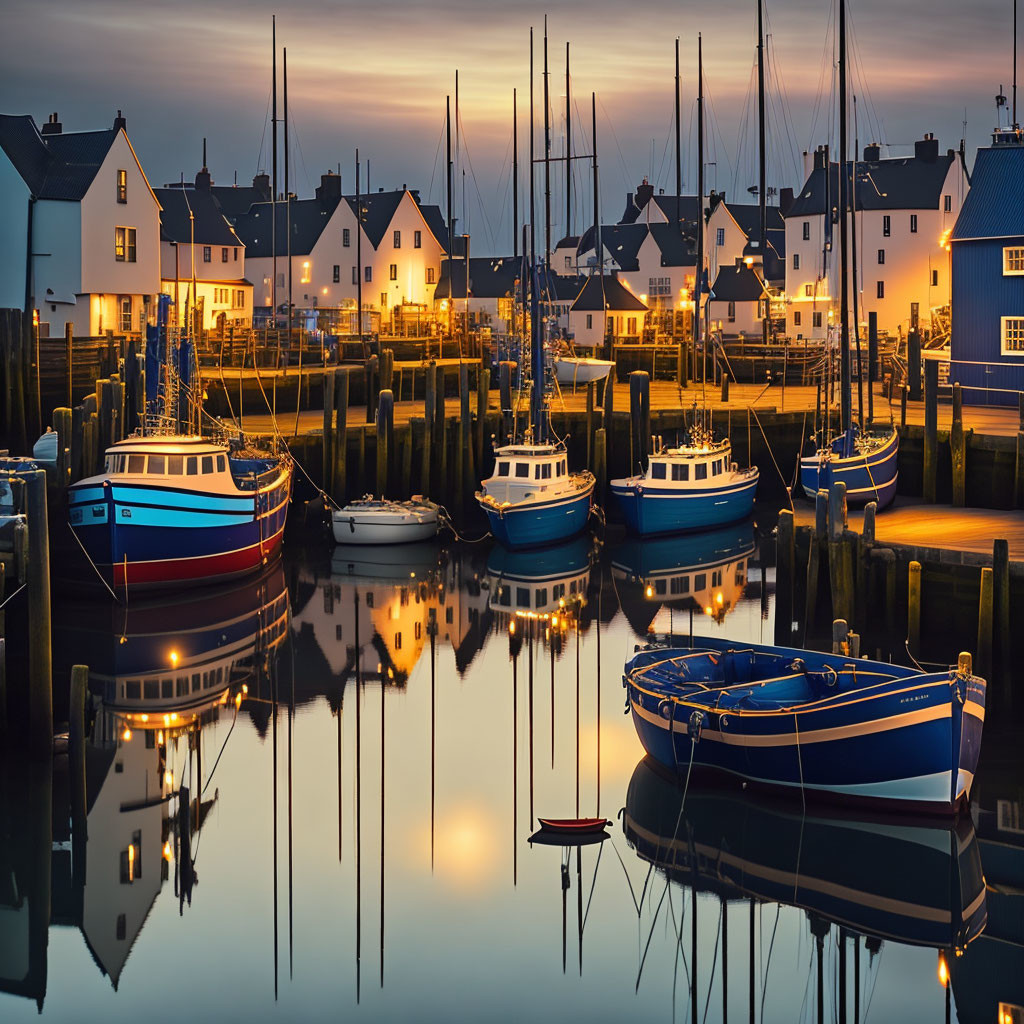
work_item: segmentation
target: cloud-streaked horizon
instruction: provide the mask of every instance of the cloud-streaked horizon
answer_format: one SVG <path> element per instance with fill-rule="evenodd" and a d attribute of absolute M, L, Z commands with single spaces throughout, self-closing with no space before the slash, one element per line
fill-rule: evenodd
<path fill-rule="evenodd" d="M 473 235 L 476 252 L 511 249 L 510 179 L 513 86 L 519 91 L 521 210 L 525 204 L 529 106 L 528 29 L 535 27 L 537 154 L 541 151 L 543 4 L 445 0 L 436 8 L 410 0 L 375 5 L 309 0 L 277 9 L 278 48 L 287 47 L 293 148 L 293 190 L 308 196 L 323 171 L 341 166 L 346 190 L 352 189 L 354 149 L 371 162 L 371 187 L 418 186 L 425 199 L 444 204 L 443 127 L 446 95 L 454 94 L 454 70 L 459 69 L 462 144 L 456 211 Z M 106 0 L 7 0 L 0 54 L 3 113 L 32 113 L 40 123 L 56 109 L 67 131 L 102 127 L 122 108 L 137 152 L 153 185 L 195 175 L 207 136 L 210 168 L 218 183 L 245 182 L 270 163 L 269 109 L 272 0 L 210 4 L 189 0 L 164 9 Z M 693 137 L 697 31 L 703 33 L 708 104 L 708 184 L 740 196 L 756 177 L 756 107 L 753 82 L 756 36 L 755 0 L 725 0 L 714 5 L 658 0 L 634 5 L 594 0 L 586 5 L 548 4 L 552 153 L 562 152 L 565 42 L 571 41 L 574 147 L 590 151 L 590 92 L 598 96 L 598 148 L 603 218 L 617 218 L 626 193 L 647 173 L 658 188 L 674 189 L 673 118 L 674 38 L 681 38 L 684 188 L 695 180 Z M 945 148 L 958 146 L 966 117 L 968 151 L 986 143 L 995 115 L 993 98 L 1000 84 L 1009 96 L 1012 48 L 1010 7 L 996 0 L 966 4 L 945 0 L 849 0 L 860 143 L 880 141 L 900 153 L 930 130 Z M 769 184 L 800 187 L 801 152 L 829 139 L 833 9 L 829 3 L 806 0 L 765 0 L 770 36 Z M 576 164 L 575 226 L 591 220 L 590 168 Z M 558 166 L 553 171 L 553 237 L 564 231 L 564 186 Z"/>

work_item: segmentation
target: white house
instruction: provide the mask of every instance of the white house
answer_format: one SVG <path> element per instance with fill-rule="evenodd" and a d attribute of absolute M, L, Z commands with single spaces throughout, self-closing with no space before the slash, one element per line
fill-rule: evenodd
<path fill-rule="evenodd" d="M 905 335 L 915 318 L 923 329 L 929 327 L 933 311 L 949 305 L 951 288 L 949 238 L 969 186 L 962 156 L 951 149 L 940 155 L 938 140 L 928 135 L 915 143 L 914 156 L 883 158 L 877 143 L 864 147 L 863 160 L 848 164 L 845 172 L 854 192 L 857 245 L 857 316 L 863 330 L 870 312 L 877 312 L 879 330 Z M 838 315 L 839 225 L 824 213 L 837 207 L 839 199 L 839 166 L 832 162 L 826 175 L 826 151 L 821 147 L 813 155 L 806 182 L 785 215 L 787 333 L 792 337 L 821 338 Z M 852 267 L 850 295 L 852 316 Z"/>
<path fill-rule="evenodd" d="M 196 176 L 194 185 L 170 186 L 155 190 L 161 206 L 161 291 L 171 296 L 180 322 L 184 322 L 190 308 L 201 311 L 202 327 L 209 330 L 220 325 L 249 326 L 252 317 L 253 287 L 245 273 L 245 247 L 225 217 L 211 190 L 212 181 L 205 165 Z"/>
<path fill-rule="evenodd" d="M 450 261 L 446 258 L 442 261 L 440 278 L 434 292 L 434 310 L 442 319 L 449 310 L 461 314 L 468 308 L 471 326 L 488 326 L 501 333 L 510 332 L 523 260 L 509 256 L 494 258 L 469 258 L 469 295 L 467 308 L 466 265 L 464 258 Z"/>
<path fill-rule="evenodd" d="M 160 287 L 159 204 L 127 136 L 120 112 L 108 130 L 67 133 L 54 113 L 40 130 L 31 116 L 0 115 L 0 223 L 4 226 L 0 258 L 0 307 L 38 309 L 41 325 L 58 333 L 69 320 L 77 336 L 96 335 L 108 330 L 133 333 L 143 330 Z"/>
<path fill-rule="evenodd" d="M 649 308 L 614 275 L 591 275 L 587 280 L 569 311 L 569 331 L 577 346 L 596 348 L 604 343 L 608 333 L 617 338 L 641 338 Z"/>
<path fill-rule="evenodd" d="M 785 223 L 779 206 L 766 206 L 767 268 L 762 267 L 766 260 L 760 250 L 760 213 L 758 205 L 726 202 L 725 196 L 712 193 L 709 200 L 710 212 L 705 233 L 709 280 L 714 281 L 722 268 L 734 269 L 737 260 L 752 256 L 752 266 L 762 269 L 761 276 L 781 291 L 785 284 Z M 792 190 L 783 189 L 784 205 L 792 200 Z"/>
<path fill-rule="evenodd" d="M 743 335 L 754 340 L 760 340 L 762 333 L 762 319 L 769 293 L 761 276 L 759 267 L 749 266 L 741 255 L 732 266 L 721 266 L 711 285 L 711 293 L 707 301 L 707 315 L 714 329 L 720 330 L 725 336 Z"/>

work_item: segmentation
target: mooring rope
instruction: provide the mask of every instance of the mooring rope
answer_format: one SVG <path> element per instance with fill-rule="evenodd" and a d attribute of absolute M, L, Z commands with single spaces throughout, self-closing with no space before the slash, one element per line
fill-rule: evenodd
<path fill-rule="evenodd" d="M 106 581 L 98 568 L 79 538 L 73 527 L 70 523 L 68 525 L 71 532 L 87 560 L 106 589 L 115 602 L 121 603 L 113 590 Z"/>

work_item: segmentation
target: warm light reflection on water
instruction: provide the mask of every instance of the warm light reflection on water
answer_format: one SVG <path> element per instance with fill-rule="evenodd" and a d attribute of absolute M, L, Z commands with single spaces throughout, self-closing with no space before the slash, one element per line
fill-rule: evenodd
<path fill-rule="evenodd" d="M 988 862 L 972 827 L 803 812 L 733 790 L 682 789 L 649 769 L 622 700 L 621 665 L 653 630 L 693 628 L 748 641 L 772 640 L 775 570 L 761 564 L 753 533 L 598 549 L 588 539 L 535 555 L 512 555 L 482 546 L 296 552 L 257 581 L 110 610 L 97 603 L 55 609 L 57 675 L 73 662 L 89 662 L 97 710 L 87 762 L 88 841 L 69 829 L 66 760 L 55 766 L 51 843 L 35 841 L 50 819 L 39 784 L 26 793 L 18 765 L 0 787 L 0 989 L 2 1020 L 48 1020 L 176 1019 L 174 1001 L 152 996 L 184 977 L 190 1014 L 198 1019 L 522 1020 L 555 1018 L 748 1020 L 778 1021 L 838 1019 L 839 972 L 846 965 L 848 1018 L 917 1021 L 943 1019 L 977 1020 L 1001 999 L 1019 1001 L 1024 934 L 1011 921 L 1016 902 L 982 882 L 1009 883 L 1015 861 Z M 611 818 L 607 841 L 575 849 L 529 844 L 537 816 Z M 949 988 L 936 982 L 936 950 L 966 944 L 984 924 L 986 897 L 991 928 L 949 963 Z M 980 776 L 986 810 L 1019 784 Z M 700 613 L 708 588 L 724 593 L 720 616 Z M 190 827 L 182 820 L 177 786 L 190 789 Z M 557 631 L 524 613 L 567 617 Z M 50 894 L 49 930 L 34 916 Z"/>

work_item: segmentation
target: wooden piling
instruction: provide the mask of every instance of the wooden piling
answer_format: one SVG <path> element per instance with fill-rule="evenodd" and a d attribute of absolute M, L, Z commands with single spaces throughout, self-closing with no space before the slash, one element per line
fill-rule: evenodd
<path fill-rule="evenodd" d="M 87 851 L 86 749 L 86 710 L 88 690 L 88 667 L 83 665 L 76 665 L 72 667 L 70 685 L 68 757 L 69 761 L 69 795 L 73 857 L 76 876 L 85 882 L 84 864 L 80 864 Z"/>
<path fill-rule="evenodd" d="M 964 507 L 966 494 L 966 448 L 963 424 L 961 385 L 955 382 L 952 386 L 952 421 L 950 435 L 950 443 L 952 470 L 952 506 L 960 508 Z"/>
<path fill-rule="evenodd" d="M 436 367 L 432 362 L 425 369 L 424 418 L 423 441 L 421 456 L 421 476 L 420 485 L 422 492 L 425 496 L 433 496 L 431 472 L 431 467 L 434 460 L 433 444 L 436 416 Z"/>
<path fill-rule="evenodd" d="M 333 371 L 334 376 L 333 393 L 333 402 L 335 409 L 335 431 L 332 446 L 333 463 L 331 492 L 338 505 L 345 505 L 347 490 L 347 454 L 349 394 L 350 372 L 347 368 L 337 367 Z"/>
<path fill-rule="evenodd" d="M 721 402 L 725 403 L 729 401 L 729 377 L 728 373 L 723 372 L 721 382 Z"/>
<path fill-rule="evenodd" d="M 874 544 L 875 540 L 876 526 L 877 502 L 873 501 L 867 503 L 865 507 L 862 528 L 862 536 L 866 544 Z"/>
<path fill-rule="evenodd" d="M 595 431 L 594 440 L 594 459 L 593 472 L 596 480 L 597 502 L 603 507 L 606 501 L 608 473 L 607 468 L 607 435 L 604 428 L 600 427 Z"/>
<path fill-rule="evenodd" d="M 906 428 L 907 420 L 907 398 L 909 390 L 908 384 L 902 384 L 900 390 L 900 429 L 903 430 Z"/>
<path fill-rule="evenodd" d="M 586 460 L 584 465 L 593 472 L 594 460 L 593 439 L 595 415 L 595 405 L 597 381 L 588 381 L 586 387 L 585 427 L 586 443 Z"/>
<path fill-rule="evenodd" d="M 982 567 L 980 576 L 976 656 L 976 674 L 990 681 L 992 670 L 993 618 L 994 591 L 993 570 L 988 567 Z"/>
<path fill-rule="evenodd" d="M 629 475 L 643 471 L 646 465 L 650 435 L 649 391 L 650 379 L 647 371 L 634 371 L 629 374 L 630 402 L 630 456 Z"/>
<path fill-rule="evenodd" d="M 377 356 L 370 356 L 366 361 L 364 371 L 365 380 L 366 424 L 374 423 L 374 416 L 378 408 L 379 372 L 379 362 Z"/>
<path fill-rule="evenodd" d="M 70 408 L 61 407 L 54 410 L 52 418 L 52 426 L 58 437 L 57 466 L 57 474 L 59 485 L 62 489 L 67 486 L 70 480 L 70 457 L 72 418 L 72 412 Z"/>
<path fill-rule="evenodd" d="M 921 590 L 922 582 L 922 568 L 920 562 L 913 560 L 909 563 L 908 570 L 907 642 L 910 654 L 916 658 L 920 653 Z"/>
<path fill-rule="evenodd" d="M 605 379 L 602 404 L 603 412 L 603 426 L 606 436 L 606 466 L 611 467 L 613 455 L 613 433 L 614 397 L 615 369 L 613 368 Z"/>
<path fill-rule="evenodd" d="M 73 354 L 73 323 L 69 322 L 65 322 L 64 328 L 65 340 L 65 357 L 67 378 L 66 395 L 66 404 L 69 408 L 73 406 L 73 365 L 74 361 Z"/>
<path fill-rule="evenodd" d="M 397 429 L 396 442 L 399 454 L 399 478 L 398 487 L 399 498 L 403 500 L 408 499 L 411 495 L 413 435 L 413 420 Z"/>
<path fill-rule="evenodd" d="M 937 433 L 938 360 L 928 360 L 925 369 L 925 391 L 923 469 L 923 496 L 925 501 L 934 505 L 936 501 Z"/>
<path fill-rule="evenodd" d="M 909 397 L 911 401 L 921 401 L 921 344 L 920 333 L 915 327 L 908 332 L 907 347 Z M 937 362 L 929 359 L 925 365 L 934 364 L 937 372 Z"/>
<path fill-rule="evenodd" d="M 378 399 L 376 441 L 376 495 L 382 499 L 389 490 L 391 452 L 393 441 L 393 418 L 394 398 L 390 389 L 381 389 Z"/>
<path fill-rule="evenodd" d="M 1010 579 L 1009 550 L 1008 541 L 1004 539 L 995 539 L 993 543 L 993 632 L 994 668 L 998 670 L 1001 684 L 1005 685 L 1008 681 L 1011 667 L 1011 650 Z M 1009 686 L 1005 691 L 1009 694 Z"/>
<path fill-rule="evenodd" d="M 472 427 L 470 405 L 469 364 L 462 362 L 459 367 L 459 387 L 460 409 L 456 482 L 456 495 L 460 505 L 466 501 L 466 489 L 472 485 L 473 475 Z"/>
<path fill-rule="evenodd" d="M 804 640 L 814 630 L 820 583 L 820 569 L 822 548 L 825 543 L 825 533 L 815 531 L 809 539 L 808 561 L 807 565 L 804 615 L 803 620 Z M 827 494 L 823 490 L 820 494 Z"/>
<path fill-rule="evenodd" d="M 491 371 L 488 367 L 481 366 L 477 367 L 476 383 L 476 420 L 475 443 L 475 457 L 474 462 L 476 474 L 482 476 L 485 457 L 485 439 Z M 474 477 L 471 481 L 471 490 L 475 485 L 476 481 Z"/>
<path fill-rule="evenodd" d="M 436 450 L 436 473 L 435 490 L 438 495 L 447 495 L 449 484 L 448 441 L 446 431 L 446 374 L 443 367 L 436 367 L 437 391 L 435 406 L 434 446 Z"/>
<path fill-rule="evenodd" d="M 789 643 L 791 636 L 794 599 L 795 565 L 795 528 L 794 515 L 791 510 L 784 509 L 779 514 L 776 532 L 776 642 L 784 645 Z"/>
<path fill-rule="evenodd" d="M 499 366 L 499 399 L 502 418 L 502 435 L 500 440 L 503 445 L 511 437 L 512 429 L 512 381 L 516 362 L 502 361 Z"/>
<path fill-rule="evenodd" d="M 323 421 L 322 425 L 323 439 L 322 462 L 322 487 L 329 495 L 333 490 L 333 481 L 334 463 L 333 454 L 334 432 L 334 410 L 335 376 L 333 369 L 325 369 L 322 376 L 323 400 Z"/>
<path fill-rule="evenodd" d="M 46 471 L 37 470 L 24 475 L 26 492 L 26 515 L 29 548 L 28 555 L 29 703 L 29 742 L 33 758 L 50 758 L 52 751 L 52 682 L 50 568 L 47 520 Z"/>
<path fill-rule="evenodd" d="M 832 624 L 832 654 L 844 654 L 848 653 L 848 642 L 849 630 L 847 621 L 841 618 L 835 618 Z"/>

